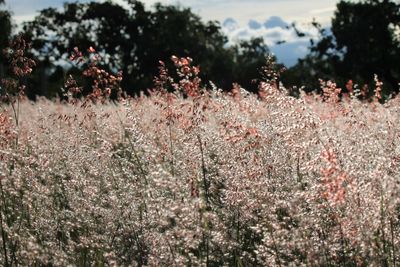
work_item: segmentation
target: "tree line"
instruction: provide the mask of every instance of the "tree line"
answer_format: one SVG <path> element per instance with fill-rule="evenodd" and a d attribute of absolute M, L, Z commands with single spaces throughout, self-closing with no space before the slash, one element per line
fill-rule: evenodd
<path fill-rule="evenodd" d="M 128 94 L 133 95 L 152 87 L 154 77 L 157 73 L 160 60 L 169 64 L 171 55 L 190 57 L 200 66 L 203 79 L 213 81 L 217 86 L 229 91 L 235 81 L 251 92 L 257 92 L 257 83 L 270 51 L 262 38 L 255 38 L 249 41 L 242 41 L 235 45 L 228 46 L 228 38 L 224 35 L 218 22 L 212 21 L 204 22 L 188 8 L 170 5 L 156 4 L 152 10 L 146 9 L 144 3 L 136 0 L 125 0 L 127 5 L 123 7 L 111 2 L 65 3 L 62 10 L 51 8 L 41 10 L 32 21 L 25 22 L 22 26 L 22 34 L 31 45 L 29 52 L 36 60 L 35 70 L 27 81 L 27 94 L 31 99 L 38 95 L 50 97 L 59 96 L 69 74 L 79 75 L 82 71 L 81 66 L 72 64 L 68 59 L 76 46 L 82 49 L 94 47 L 102 57 L 101 67 L 111 72 L 123 71 L 121 86 Z M 307 91 L 319 90 L 318 79 L 333 80 L 345 90 L 350 79 L 369 95 L 371 92 L 374 73 L 384 82 L 384 95 L 395 94 L 399 92 L 400 70 L 399 60 L 400 54 L 400 5 L 394 1 L 386 0 L 366 0 L 357 2 L 340 1 L 337 5 L 332 22 L 331 32 L 324 29 L 316 21 L 311 23 L 319 30 L 320 39 L 316 41 L 310 40 L 310 52 L 305 58 L 299 59 L 297 64 L 281 73 L 279 79 L 284 86 L 296 93 L 296 88 L 302 87 Z M 12 15 L 9 11 L 2 9 L 0 13 L 0 48 L 5 50 L 12 37 L 13 28 Z M 9 62 L 1 52 L 0 59 L 0 78 L 7 76 Z M 80 81 L 84 84 L 90 84 L 83 76 Z M 273 67 L 280 70 L 284 66 L 274 65 Z M 0 5 L 6 2 L 0 0 Z"/>

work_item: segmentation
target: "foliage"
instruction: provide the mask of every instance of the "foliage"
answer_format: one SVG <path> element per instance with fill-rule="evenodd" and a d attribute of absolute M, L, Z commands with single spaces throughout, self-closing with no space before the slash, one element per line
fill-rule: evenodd
<path fill-rule="evenodd" d="M 0 79 L 4 78 L 6 73 L 5 72 L 6 59 L 2 52 L 5 49 L 9 46 L 9 43 L 11 34 L 12 26 L 11 19 L 11 15 L 8 11 L 2 10 L 0 10 L 0 27 L 2 31 L 2 33 L 0 36 Z M 3 3 L 4 5 L 4 0 L 0 0 L 0 7 Z"/>
<path fill-rule="evenodd" d="M 319 30 L 321 39 L 311 45 L 311 53 L 285 74 L 285 80 L 288 86 L 302 84 L 307 86 L 309 91 L 317 88 L 317 77 L 327 79 L 334 79 L 344 88 L 347 81 L 351 79 L 362 87 L 365 84 L 369 85 L 370 94 L 372 94 L 374 74 L 378 75 L 385 83 L 385 95 L 392 93 L 398 93 L 399 88 L 398 83 L 400 79 L 400 71 L 398 63 L 400 56 L 399 30 L 398 26 L 400 22 L 400 6 L 397 2 L 388 0 L 369 0 L 365 1 L 339 1 L 332 22 L 331 33 L 329 33 L 316 22 L 312 24 Z"/>
<path fill-rule="evenodd" d="M 155 5 L 154 10 L 149 11 L 144 8 L 144 4 L 138 1 L 128 1 L 129 6 L 125 8 L 107 1 L 102 3 L 95 2 L 85 3 L 67 3 L 61 11 L 51 8 L 43 10 L 34 20 L 25 24 L 24 28 L 25 34 L 32 43 L 34 54 L 38 55 L 39 67 L 38 73 L 50 73 L 50 79 L 63 80 L 67 75 L 63 74 L 56 66 L 57 62 L 67 60 L 69 54 L 75 47 L 82 48 L 93 46 L 104 59 L 101 67 L 108 71 L 120 70 L 124 75 L 121 85 L 130 95 L 150 88 L 159 59 L 166 62 L 170 55 L 191 56 L 195 61 L 200 63 L 205 74 L 202 78 L 214 81 L 218 86 L 229 88 L 234 80 L 247 85 L 248 79 L 247 74 L 257 77 L 257 67 L 261 67 L 263 62 L 269 51 L 264 42 L 260 39 L 242 43 L 234 48 L 226 48 L 227 38 L 221 32 L 219 24 L 215 22 L 203 23 L 198 16 L 193 14 L 190 9 L 173 6 Z M 42 88 L 45 81 L 38 79 L 36 86 Z M 55 92 L 39 92 L 51 97 Z M 69 73 L 80 73 L 74 68 L 70 68 Z M 48 85 L 46 90 L 56 90 Z"/>
<path fill-rule="evenodd" d="M 231 49 L 235 49 L 234 68 L 235 68 L 233 72 L 234 76 L 233 80 L 237 82 L 247 90 L 254 93 L 258 92 L 258 78 L 262 72 L 263 68 L 266 64 L 266 59 L 269 58 L 274 61 L 276 60 L 275 56 L 272 56 L 267 45 L 264 42 L 263 38 L 255 38 L 248 41 L 242 41 Z M 267 66 L 271 63 L 267 62 Z"/>
<path fill-rule="evenodd" d="M 9 63 L 9 69 L 7 72 L 9 76 L 0 80 L 0 102 L 9 103 L 13 111 L 13 113 L 17 128 L 19 125 L 19 106 L 20 100 L 24 98 L 26 85 L 24 84 L 24 80 L 32 71 L 36 64 L 35 61 L 25 54 L 29 48 L 29 44 L 20 35 L 15 37 L 10 42 L 10 47 L 4 49 L 4 54 L 6 59 Z M 18 143 L 18 137 L 15 142 Z"/>

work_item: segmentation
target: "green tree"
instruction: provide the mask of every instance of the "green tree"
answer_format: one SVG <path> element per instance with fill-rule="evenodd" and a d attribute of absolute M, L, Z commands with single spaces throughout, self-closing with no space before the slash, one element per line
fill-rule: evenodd
<path fill-rule="evenodd" d="M 266 58 L 270 55 L 270 51 L 268 47 L 264 42 L 263 38 L 254 38 L 249 41 L 241 41 L 238 45 L 234 46 L 235 51 L 234 53 L 235 57 L 234 64 L 234 80 L 248 90 L 252 92 L 257 92 L 258 88 L 258 81 L 262 75 L 262 68 L 266 63 Z"/>
<path fill-rule="evenodd" d="M 400 21 L 400 5 L 393 1 L 385 0 L 381 1 L 375 0 L 370 0 L 363 2 L 355 3 L 342 1 L 338 4 L 334 19 L 332 21 L 332 32 L 335 37 L 336 45 L 336 51 L 340 52 L 343 56 L 342 60 L 338 61 L 335 67 L 337 74 L 342 77 L 348 77 L 364 83 L 372 79 L 373 75 L 376 74 L 390 86 L 392 90 L 398 92 L 398 83 L 400 80 L 400 65 L 398 64 L 400 57 L 400 49 L 398 40 L 396 34 Z"/>
<path fill-rule="evenodd" d="M 79 69 L 69 61 L 70 54 L 75 47 L 84 48 L 94 47 L 107 59 L 102 63 L 109 69 L 121 69 L 121 60 L 123 53 L 121 47 L 127 43 L 125 35 L 128 14 L 126 10 L 119 6 L 108 2 L 100 4 L 94 2 L 85 4 L 71 3 L 64 4 L 64 10 L 60 11 L 54 8 L 48 8 L 43 10 L 36 16 L 34 20 L 27 23 L 23 26 L 25 35 L 32 44 L 32 48 L 36 55 L 38 64 L 36 74 L 32 82 L 37 85 L 31 87 L 37 89 L 28 93 L 32 97 L 36 94 L 52 97 L 60 93 L 62 87 L 67 74 L 66 69 L 72 73 L 79 73 Z"/>
<path fill-rule="evenodd" d="M 76 46 L 83 49 L 93 46 L 105 59 L 103 67 L 109 70 L 122 70 L 125 75 L 121 85 L 128 93 L 133 94 L 152 86 L 153 77 L 156 74 L 159 60 L 169 62 L 172 55 L 193 57 L 195 63 L 200 65 L 205 78 L 215 81 L 217 85 L 225 87 L 232 83 L 233 71 L 233 53 L 231 49 L 226 49 L 227 38 L 223 35 L 217 22 L 211 22 L 203 23 L 199 17 L 192 13 L 190 9 L 176 6 L 165 6 L 157 3 L 152 11 L 146 10 L 143 3 L 133 0 L 126 0 L 128 9 L 111 2 L 67 3 L 61 11 L 51 8 L 40 11 L 39 15 L 32 21 L 25 24 L 24 31 L 31 41 L 40 61 L 43 72 L 54 76 L 56 65 L 63 61 L 67 63 L 69 54 Z M 41 92 L 49 96 L 49 92 Z M 59 71 L 57 75 L 61 75 Z"/>
<path fill-rule="evenodd" d="M 366 0 L 357 2 L 351 1 L 339 1 L 332 22 L 331 33 L 327 33 L 318 23 L 314 23 L 321 33 L 321 39 L 311 45 L 311 53 L 285 74 L 285 80 L 287 84 L 299 83 L 315 89 L 317 78 L 334 79 L 343 87 L 344 83 L 350 79 L 362 85 L 370 83 L 375 73 L 385 82 L 387 93 L 392 92 L 398 93 L 398 83 L 400 79 L 400 67 L 398 63 L 400 59 L 399 27 L 400 19 L 400 5 L 394 1 L 386 0 Z"/>
<path fill-rule="evenodd" d="M 7 64 L 7 60 L 4 55 L 3 50 L 8 47 L 12 31 L 11 14 L 6 10 L 0 10 L 0 27 L 1 31 L 0 38 L 0 79 L 4 77 L 5 73 L 5 68 Z M 0 6 L 5 4 L 5 0 L 0 0 Z"/>

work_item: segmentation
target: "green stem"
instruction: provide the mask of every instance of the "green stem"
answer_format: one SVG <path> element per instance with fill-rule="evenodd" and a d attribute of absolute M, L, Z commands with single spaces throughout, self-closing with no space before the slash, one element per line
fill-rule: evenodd
<path fill-rule="evenodd" d="M 206 173 L 206 169 L 204 157 L 204 152 L 200 135 L 197 135 L 197 137 L 201 154 L 201 163 L 203 183 L 205 195 L 206 205 L 207 203 L 207 210 L 209 207 L 209 186 L 207 180 Z"/>
<path fill-rule="evenodd" d="M 4 213 L 0 212 L 0 221 L 2 240 L 3 252 L 4 256 L 5 264 L 6 267 L 10 266 L 8 262 L 8 258 L 7 249 L 6 238 L 7 240 L 6 234 L 4 230 L 3 218 L 3 214 Z M 2 205 L 4 210 L 6 206 L 3 188 L 2 183 L 0 178 L 0 187 L 2 198 L 3 205 Z M 6 213 L 6 210 L 3 211 Z"/>
<path fill-rule="evenodd" d="M 168 122 L 169 136 L 170 149 L 171 157 L 170 161 L 171 167 L 171 173 L 174 178 L 175 176 L 174 159 L 173 144 L 172 135 L 172 131 L 171 122 Z"/>
<path fill-rule="evenodd" d="M 390 219 L 391 235 L 392 251 L 392 255 L 393 267 L 396 267 L 396 258 L 394 238 L 393 222 L 393 218 Z"/>
<path fill-rule="evenodd" d="M 273 242 L 274 249 L 276 254 L 277 259 L 277 263 L 279 267 L 281 267 L 282 266 L 280 258 L 278 249 L 276 243 L 275 239 L 273 235 L 272 227 L 273 226 L 269 227 L 269 231 L 271 238 Z"/>

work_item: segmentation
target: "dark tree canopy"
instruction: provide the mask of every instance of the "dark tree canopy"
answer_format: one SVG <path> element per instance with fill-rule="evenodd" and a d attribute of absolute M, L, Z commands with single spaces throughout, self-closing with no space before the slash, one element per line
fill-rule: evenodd
<path fill-rule="evenodd" d="M 237 45 L 232 48 L 235 49 L 234 71 L 235 75 L 235 79 L 245 88 L 249 91 L 254 92 L 258 91 L 258 82 L 257 82 L 262 75 L 262 68 L 266 63 L 266 55 L 270 55 L 270 51 L 262 38 L 255 38 L 249 41 L 242 41 Z"/>
<path fill-rule="evenodd" d="M 108 1 L 103 3 L 94 2 L 86 3 L 66 3 L 63 10 L 59 11 L 53 8 L 44 9 L 36 16 L 34 20 L 24 25 L 24 31 L 32 43 L 34 51 L 40 61 L 42 76 L 46 73 L 51 73 L 50 80 L 61 81 L 65 75 L 62 70 L 57 64 L 67 64 L 70 52 L 76 47 L 83 49 L 94 47 L 104 58 L 103 67 L 113 71 L 122 70 L 124 78 L 121 85 L 128 93 L 133 94 L 152 86 L 153 77 L 157 73 L 159 60 L 169 63 L 172 55 L 192 57 L 195 63 L 201 66 L 203 78 L 214 81 L 217 85 L 226 88 L 231 88 L 232 81 L 243 83 L 249 79 L 242 74 L 250 71 L 245 68 L 261 67 L 269 51 L 261 39 L 249 42 L 244 42 L 233 48 L 227 48 L 227 37 L 222 33 L 219 23 L 213 21 L 205 23 L 188 8 L 156 4 L 152 10 L 146 10 L 143 3 L 139 1 L 127 0 L 128 9 Z M 41 82 L 41 92 L 34 92 L 37 94 L 54 95 L 54 85 L 49 85 L 47 79 L 45 84 Z M 241 65 L 235 68 L 236 63 Z M 62 86 L 59 81 L 58 87 Z"/>
<path fill-rule="evenodd" d="M 319 28 L 322 39 L 311 46 L 311 53 L 294 67 L 285 76 L 286 81 L 291 84 L 299 83 L 307 85 L 315 89 L 317 78 L 326 78 L 333 79 L 340 83 L 342 87 L 345 82 L 351 79 L 361 85 L 370 83 L 376 73 L 384 82 L 387 92 L 399 93 L 398 83 L 400 79 L 400 67 L 398 63 L 400 59 L 399 27 L 400 23 L 400 6 L 396 1 L 384 0 L 368 0 L 364 1 L 339 1 L 332 22 L 331 34 L 329 34 L 316 23 L 314 24 Z"/>
<path fill-rule="evenodd" d="M 398 86 L 397 84 L 400 80 L 400 64 L 399 66 L 400 54 L 399 43 L 395 36 L 394 26 L 399 25 L 400 21 L 400 5 L 388 0 L 380 1 L 374 0 L 364 2 L 356 3 L 342 1 L 338 4 L 334 19 L 332 21 L 332 32 L 335 37 L 337 51 L 342 51 L 343 59 L 337 63 L 336 69 L 339 76 L 347 76 L 360 81 L 366 80 L 376 74 L 387 82 L 394 90 L 398 91 Z"/>
<path fill-rule="evenodd" d="M 2 52 L 6 47 L 8 47 L 11 34 L 12 30 L 11 15 L 8 11 L 4 10 L 0 10 L 0 30 L 1 28 L 0 41 L 0 79 L 4 77 L 5 73 L 6 58 Z M 0 6 L 4 4 L 5 2 L 4 0 L 0 0 Z"/>

